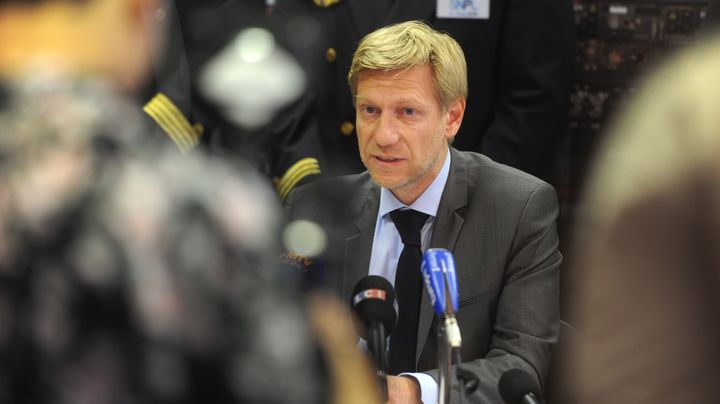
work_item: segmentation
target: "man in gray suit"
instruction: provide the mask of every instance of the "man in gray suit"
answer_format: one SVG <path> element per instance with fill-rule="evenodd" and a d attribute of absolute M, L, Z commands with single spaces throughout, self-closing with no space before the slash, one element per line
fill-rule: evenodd
<path fill-rule="evenodd" d="M 399 295 L 399 324 L 405 319 L 399 283 L 404 245 L 398 230 L 395 211 L 417 210 L 423 217 L 420 232 L 421 249 L 446 248 L 453 252 L 457 266 L 460 307 L 457 316 L 463 339 L 462 361 L 477 376 L 481 385 L 469 401 L 488 403 L 501 402 L 497 389 L 498 378 L 509 368 L 522 368 L 544 384 L 559 326 L 559 270 L 561 259 L 555 225 L 558 209 L 554 189 L 542 181 L 476 153 L 458 151 L 449 146 L 463 119 L 467 92 L 466 63 L 457 41 L 418 22 L 406 22 L 377 30 L 364 38 L 355 53 L 348 78 L 357 109 L 357 128 L 360 156 L 367 169 L 364 173 L 321 181 L 296 189 L 287 200 L 288 218 L 314 221 L 328 232 L 328 245 L 323 256 L 328 286 L 348 300 L 357 281 L 368 274 L 381 275 L 394 282 Z M 423 293 L 419 303 L 419 317 L 412 326 L 416 341 L 412 366 L 401 370 L 402 376 L 388 377 L 389 402 L 434 403 L 437 397 L 437 323 L 427 296 Z M 397 325 L 390 342 L 391 368 L 395 338 L 398 334 Z"/>

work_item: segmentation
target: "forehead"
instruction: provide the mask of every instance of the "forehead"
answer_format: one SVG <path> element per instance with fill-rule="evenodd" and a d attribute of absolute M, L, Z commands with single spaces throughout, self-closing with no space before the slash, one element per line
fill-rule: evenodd
<path fill-rule="evenodd" d="M 411 96 L 422 99 L 437 99 L 435 92 L 434 81 L 431 67 L 427 64 L 425 64 L 404 69 L 388 70 L 366 70 L 361 72 L 358 77 L 358 86 L 357 97 L 360 99 L 371 97 L 378 93 L 395 96 Z"/>

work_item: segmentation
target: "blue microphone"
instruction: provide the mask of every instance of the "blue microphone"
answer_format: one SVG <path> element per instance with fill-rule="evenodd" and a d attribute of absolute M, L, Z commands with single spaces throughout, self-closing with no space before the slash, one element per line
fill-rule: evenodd
<path fill-rule="evenodd" d="M 452 362 L 454 357 L 457 363 L 460 363 L 461 336 L 459 327 L 455 317 L 458 307 L 458 290 L 454 259 L 452 253 L 445 249 L 428 249 L 424 254 L 421 269 L 423 279 L 430 301 L 434 308 L 436 314 L 441 321 L 439 332 L 438 365 L 439 374 L 438 393 L 438 404 L 447 404 L 451 403 L 451 382 L 453 378 Z"/>
<path fill-rule="evenodd" d="M 445 249 L 433 248 L 428 250 L 424 253 L 421 269 L 424 282 L 431 302 L 438 317 L 443 318 L 449 315 L 453 315 L 458 309 L 458 300 L 459 302 L 454 258 L 451 252 Z"/>

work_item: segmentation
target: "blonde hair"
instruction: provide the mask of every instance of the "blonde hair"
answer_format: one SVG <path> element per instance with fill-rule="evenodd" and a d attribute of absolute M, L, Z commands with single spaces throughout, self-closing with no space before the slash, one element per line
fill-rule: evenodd
<path fill-rule="evenodd" d="M 428 63 L 432 68 L 435 91 L 444 110 L 453 102 L 460 98 L 466 98 L 468 90 L 466 61 L 461 47 L 450 35 L 436 31 L 423 22 L 417 21 L 408 21 L 379 29 L 365 36 L 361 41 L 354 55 L 348 76 L 348 80 L 354 100 L 357 94 L 359 74 L 366 70 L 383 70 L 387 71 L 410 68 Z"/>

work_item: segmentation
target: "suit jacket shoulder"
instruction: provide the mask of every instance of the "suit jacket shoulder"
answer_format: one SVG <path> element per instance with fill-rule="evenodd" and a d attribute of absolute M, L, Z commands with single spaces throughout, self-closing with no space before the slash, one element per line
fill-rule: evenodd
<path fill-rule="evenodd" d="M 456 151 L 452 158 L 457 157 L 460 163 L 468 166 L 470 178 L 476 181 L 479 180 L 495 180 L 499 181 L 506 180 L 499 185 L 505 185 L 500 188 L 516 189 L 533 189 L 539 186 L 545 185 L 549 185 L 544 181 L 532 175 L 520 170 L 504 164 L 495 161 L 483 154 L 471 152 L 466 152 Z M 471 187 L 473 181 L 469 181 Z"/>
<path fill-rule="evenodd" d="M 554 187 L 539 178 L 509 166 L 496 162 L 484 155 L 472 152 L 463 152 L 451 149 L 453 165 L 443 197 L 443 202 L 449 202 L 453 208 L 458 209 L 469 203 L 476 206 L 488 207 L 487 203 L 495 201 L 498 205 L 492 205 L 493 208 L 501 208 L 503 212 L 513 209 L 521 209 L 523 201 L 527 200 L 533 193 L 539 193 L 551 199 L 557 199 Z M 480 204 L 478 199 L 485 202 Z"/>
<path fill-rule="evenodd" d="M 330 218 L 340 214 L 346 220 L 357 215 L 369 194 L 375 193 L 379 194 L 379 189 L 373 182 L 368 172 L 358 174 L 329 178 L 300 186 L 291 193 L 286 202 L 286 210 L 292 219 L 312 220 L 318 223 L 325 223 Z"/>

